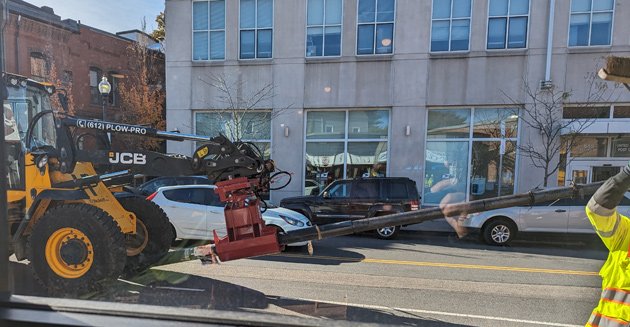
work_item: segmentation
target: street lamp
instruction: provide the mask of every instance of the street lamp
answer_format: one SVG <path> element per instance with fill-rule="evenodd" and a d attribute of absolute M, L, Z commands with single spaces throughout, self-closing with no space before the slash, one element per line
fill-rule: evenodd
<path fill-rule="evenodd" d="M 105 111 L 105 107 L 109 94 L 111 91 L 111 84 L 110 84 L 105 76 L 103 76 L 101 81 L 98 85 L 98 89 L 100 93 L 102 96 L 102 120 L 105 121 L 106 115 Z"/>

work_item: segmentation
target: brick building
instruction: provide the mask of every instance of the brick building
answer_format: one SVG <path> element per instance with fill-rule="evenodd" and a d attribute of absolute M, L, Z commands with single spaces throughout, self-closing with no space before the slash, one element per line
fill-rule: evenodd
<path fill-rule="evenodd" d="M 120 111 L 117 91 L 117 83 L 129 73 L 129 64 L 125 51 L 137 38 L 137 34 L 145 34 L 139 31 L 126 31 L 119 35 L 109 33 L 83 24 L 79 21 L 68 19 L 61 19 L 49 6 L 38 7 L 21 0 L 8 0 L 9 17 L 5 30 L 6 71 L 45 81 L 56 80 L 71 91 L 77 115 L 100 119 L 102 115 L 102 99 L 97 88 L 102 76 L 106 76 L 112 85 L 112 92 L 107 102 L 106 118 L 113 121 Z"/>

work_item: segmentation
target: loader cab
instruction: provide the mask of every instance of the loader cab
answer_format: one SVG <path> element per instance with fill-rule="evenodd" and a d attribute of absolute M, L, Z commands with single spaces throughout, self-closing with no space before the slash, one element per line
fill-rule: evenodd
<path fill-rule="evenodd" d="M 3 102 L 5 133 L 5 142 L 7 146 L 7 159 L 8 174 L 7 179 L 9 189 L 24 190 L 24 155 L 26 151 L 26 136 L 29 123 L 35 115 L 43 111 L 51 110 L 50 95 L 54 93 L 54 89 L 52 85 L 38 82 L 19 75 L 4 74 L 8 98 Z M 54 117 L 46 114 L 34 127 L 31 142 L 31 146 L 54 146 L 56 138 L 54 124 Z"/>

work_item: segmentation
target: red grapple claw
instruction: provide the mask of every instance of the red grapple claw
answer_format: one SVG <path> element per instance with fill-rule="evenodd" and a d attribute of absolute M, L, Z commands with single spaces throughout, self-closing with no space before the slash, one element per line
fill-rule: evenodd
<path fill-rule="evenodd" d="M 216 183 L 215 191 L 219 196 L 221 200 L 227 202 L 224 210 L 226 225 L 227 235 L 220 238 L 213 230 L 215 248 L 220 260 L 226 261 L 281 252 L 281 247 L 278 241 L 276 229 L 265 225 L 260 212 L 260 203 L 253 192 L 252 185 L 258 181 L 251 181 L 244 177 Z"/>

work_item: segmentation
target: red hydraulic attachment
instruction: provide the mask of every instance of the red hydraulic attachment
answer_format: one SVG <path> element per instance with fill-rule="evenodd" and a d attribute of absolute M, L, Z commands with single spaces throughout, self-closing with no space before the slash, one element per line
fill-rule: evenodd
<path fill-rule="evenodd" d="M 254 193 L 253 188 L 258 186 L 258 179 L 248 180 L 246 176 L 222 182 L 217 182 L 215 191 L 219 196 L 221 201 L 227 203 L 224 210 L 227 233 L 225 237 L 220 238 L 213 230 L 215 251 L 221 261 L 226 261 L 275 253 L 279 253 L 281 249 L 275 228 L 266 226 L 262 218 L 260 207 L 260 201 Z"/>

